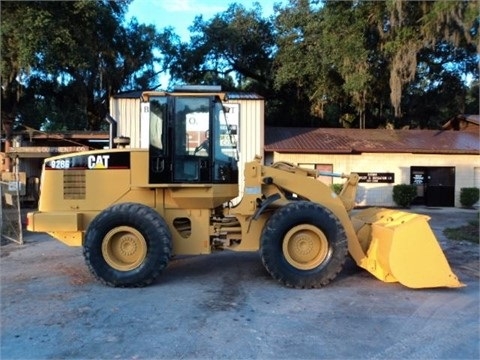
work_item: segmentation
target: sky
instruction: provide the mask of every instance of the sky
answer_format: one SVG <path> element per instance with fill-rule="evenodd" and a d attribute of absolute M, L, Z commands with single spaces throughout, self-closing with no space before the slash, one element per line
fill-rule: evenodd
<path fill-rule="evenodd" d="M 139 23 L 150 25 L 154 24 L 158 32 L 166 27 L 170 27 L 174 28 L 174 32 L 179 35 L 182 41 L 188 42 L 190 38 L 190 33 L 188 29 L 193 23 L 195 17 L 199 15 L 203 16 L 204 20 L 209 20 L 216 14 L 226 11 L 231 4 L 235 3 L 243 5 L 247 9 L 252 9 L 255 2 L 260 2 L 263 13 L 263 17 L 267 17 L 273 14 L 273 8 L 275 3 L 285 4 L 287 0 L 134 0 L 129 6 L 126 16 L 128 22 L 132 17 L 136 17 Z M 168 74 L 162 74 L 159 79 L 160 83 L 159 89 L 167 89 L 169 78 Z"/>
<path fill-rule="evenodd" d="M 270 16 L 273 12 L 273 7 L 275 3 L 285 3 L 285 0 L 134 0 L 129 6 L 126 18 L 136 17 L 139 23 L 150 24 L 155 25 L 158 31 L 169 26 L 174 28 L 174 32 L 181 37 L 183 41 L 189 41 L 189 35 L 188 27 L 192 25 L 195 17 L 199 15 L 203 15 L 204 20 L 208 20 L 218 13 L 226 11 L 231 3 L 241 4 L 247 9 L 252 9 L 255 2 L 259 2 L 262 8 L 264 17 Z"/>

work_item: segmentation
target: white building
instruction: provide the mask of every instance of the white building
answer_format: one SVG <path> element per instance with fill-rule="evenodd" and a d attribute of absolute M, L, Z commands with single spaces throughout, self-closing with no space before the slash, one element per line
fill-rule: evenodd
<path fill-rule="evenodd" d="M 391 196 L 394 184 L 417 184 L 417 196 L 416 203 L 431 206 L 461 206 L 459 199 L 460 189 L 464 187 L 480 187 L 480 164 L 479 135 L 478 131 L 428 130 L 345 129 L 309 128 L 267 128 L 265 144 L 266 162 L 284 161 L 311 168 L 338 173 L 357 172 L 362 176 L 357 195 L 357 206 L 396 206 Z M 329 183 L 342 181 L 341 179 L 322 177 L 322 181 Z"/>

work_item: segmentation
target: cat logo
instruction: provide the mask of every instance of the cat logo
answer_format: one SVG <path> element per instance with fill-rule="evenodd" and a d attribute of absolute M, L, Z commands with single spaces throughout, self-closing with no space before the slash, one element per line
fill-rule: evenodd
<path fill-rule="evenodd" d="M 110 156 L 111 155 L 100 155 L 94 156 L 96 155 L 92 155 L 88 156 L 88 168 L 91 169 L 104 169 L 108 168 L 108 164 Z"/>

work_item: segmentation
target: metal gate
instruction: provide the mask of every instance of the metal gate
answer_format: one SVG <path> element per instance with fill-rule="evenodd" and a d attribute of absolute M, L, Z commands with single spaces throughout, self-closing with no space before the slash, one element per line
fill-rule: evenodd
<path fill-rule="evenodd" d="M 5 239 L 15 242 L 19 244 L 23 244 L 22 219 L 20 201 L 21 188 L 22 184 L 20 180 L 18 172 L 14 172 L 12 173 L 8 173 L 9 176 L 0 181 L 0 199 L 1 203 L 0 210 L 0 237 L 2 241 Z"/>

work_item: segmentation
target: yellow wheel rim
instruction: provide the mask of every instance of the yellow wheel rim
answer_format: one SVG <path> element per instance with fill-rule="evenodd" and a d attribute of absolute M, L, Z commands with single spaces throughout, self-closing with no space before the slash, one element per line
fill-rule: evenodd
<path fill-rule="evenodd" d="M 104 237 L 102 245 L 102 254 L 108 265 L 117 270 L 122 271 L 128 271 L 136 268 L 145 260 L 147 252 L 147 244 L 145 239 L 141 233 L 132 227 L 122 226 L 110 230 Z"/>
<path fill-rule="evenodd" d="M 329 253 L 329 244 L 327 238 L 323 232 L 315 226 L 304 224 L 292 228 L 285 236 L 283 242 L 283 254 L 288 263 L 297 268 L 303 270 L 310 270 L 315 268 L 321 264 L 327 257 Z"/>

